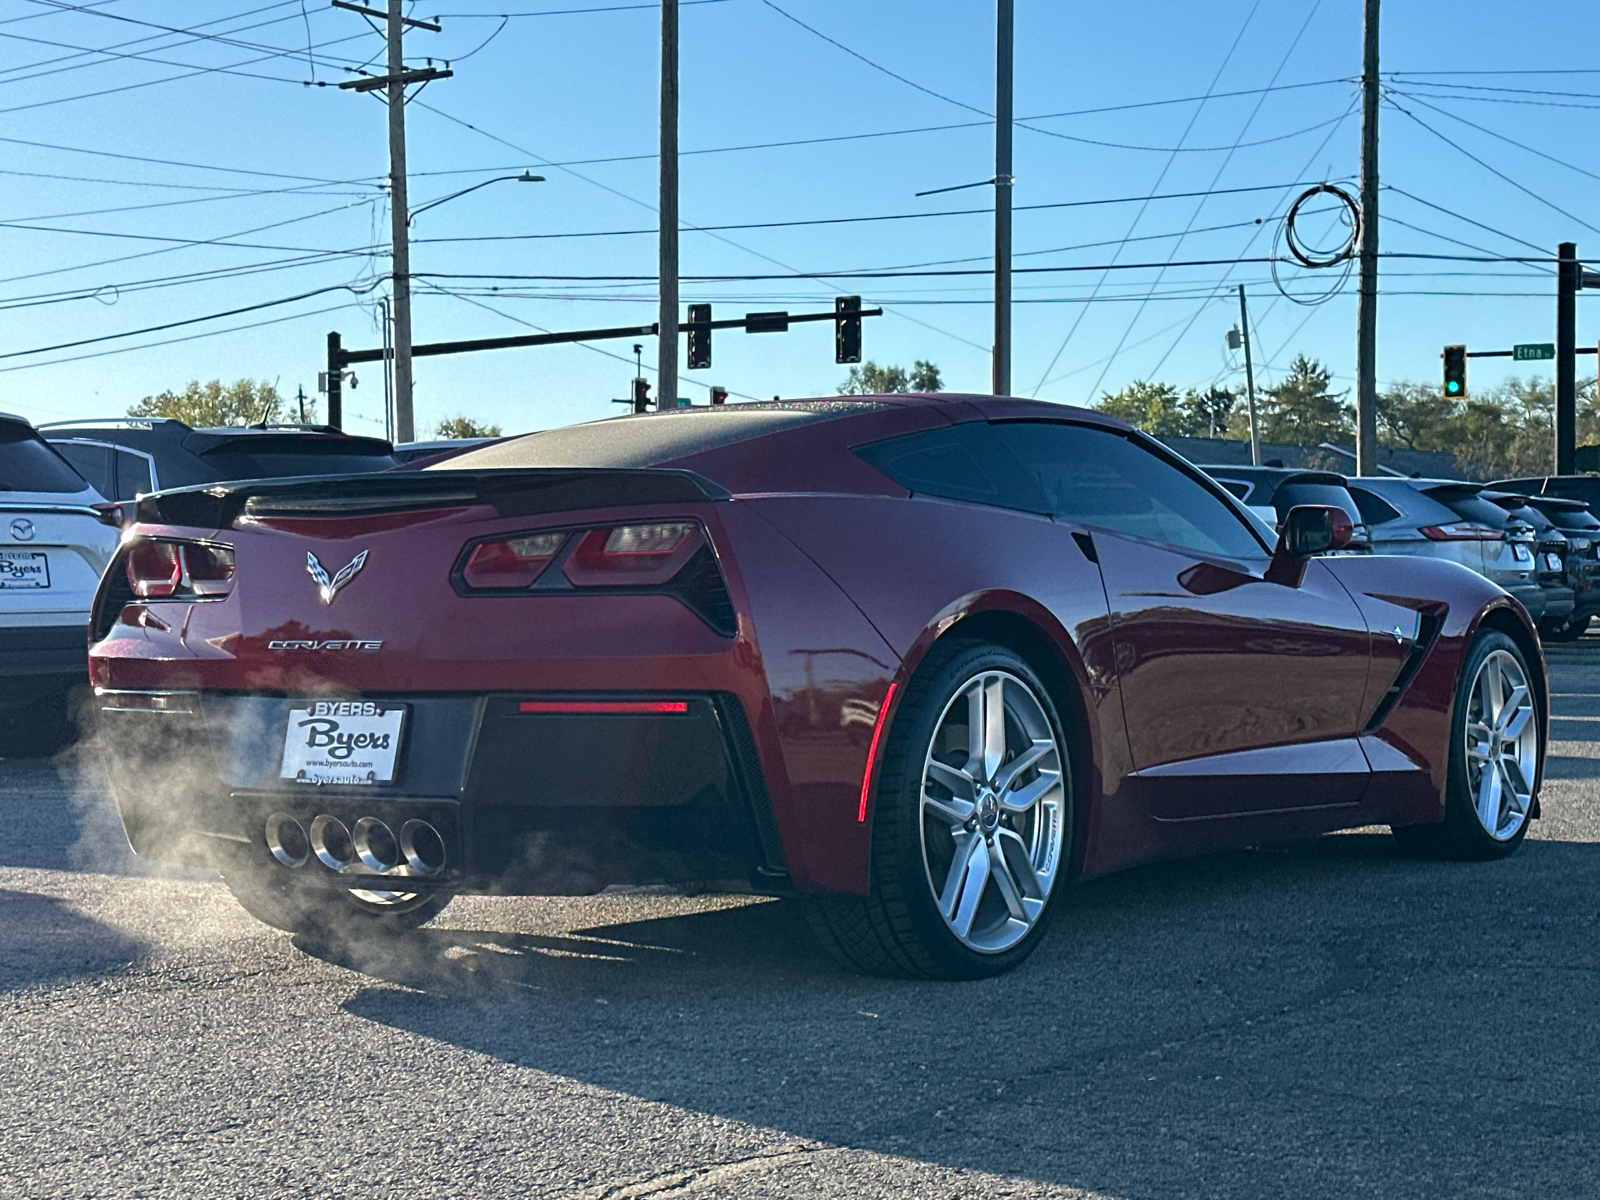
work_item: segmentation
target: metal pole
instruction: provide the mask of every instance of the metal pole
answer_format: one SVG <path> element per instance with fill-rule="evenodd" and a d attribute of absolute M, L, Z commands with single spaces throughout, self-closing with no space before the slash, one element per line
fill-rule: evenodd
<path fill-rule="evenodd" d="M 1013 179 L 1012 175 L 1014 0 L 997 0 L 997 18 L 995 214 L 994 339 L 992 373 L 992 390 L 995 395 L 1009 395 L 1011 391 L 1012 213 Z"/>
<path fill-rule="evenodd" d="M 662 0 L 659 169 L 660 175 L 659 224 L 659 316 L 657 409 L 677 407 L 678 341 L 678 0 Z"/>
<path fill-rule="evenodd" d="M 344 365 L 340 333 L 331 331 L 327 336 L 327 369 L 325 374 L 328 409 L 327 419 L 329 425 L 337 429 L 342 427 L 342 376 Z"/>
<path fill-rule="evenodd" d="M 1261 462 L 1251 347 L 1245 289 L 1242 284 L 1238 286 L 1241 315 L 1241 337 L 1245 357 L 1247 388 L 1247 401 L 1249 422 L 1252 464 L 1259 466 Z"/>
<path fill-rule="evenodd" d="M 405 87 L 397 78 L 404 70 L 402 40 L 404 25 L 401 0 L 387 0 L 387 67 L 391 80 L 388 84 L 392 249 L 392 291 L 394 334 L 394 399 L 396 440 L 406 443 L 414 439 L 412 354 L 406 151 L 404 121 Z"/>
<path fill-rule="evenodd" d="M 1357 475 L 1366 476 L 1377 474 L 1377 410 L 1376 355 L 1379 231 L 1379 168 L 1378 145 L 1380 93 L 1379 64 L 1379 0 L 1365 0 L 1361 164 L 1361 225 L 1359 275 L 1357 378 Z"/>
<path fill-rule="evenodd" d="M 395 441 L 394 420 L 395 414 L 393 388 L 393 328 L 390 302 L 385 298 L 380 298 L 378 302 L 381 314 L 384 352 L 383 368 L 385 411 L 385 436 L 391 443 Z"/>
<path fill-rule="evenodd" d="M 1554 424 L 1554 454 L 1556 475 L 1575 474 L 1576 356 L 1576 295 L 1581 283 L 1582 266 L 1577 260 L 1575 243 L 1561 243 L 1558 248 L 1558 280 L 1556 338 L 1556 386 Z"/>

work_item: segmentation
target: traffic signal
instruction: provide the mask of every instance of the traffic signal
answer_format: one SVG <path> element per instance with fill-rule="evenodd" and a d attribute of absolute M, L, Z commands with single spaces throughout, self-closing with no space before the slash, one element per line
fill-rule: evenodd
<path fill-rule="evenodd" d="M 712 310 L 710 304 L 692 304 L 688 306 L 687 331 L 687 369 L 708 369 L 712 363 L 712 332 L 709 327 Z"/>
<path fill-rule="evenodd" d="M 717 386 L 710 387 L 710 405 L 722 405 L 726 403 L 728 392 L 727 387 Z"/>
<path fill-rule="evenodd" d="M 858 296 L 841 296 L 836 299 L 835 311 L 836 327 L 836 362 L 840 364 L 852 364 L 861 362 L 862 329 L 860 312 L 862 299 Z"/>
<path fill-rule="evenodd" d="M 1444 381 L 1443 388 L 1445 397 L 1449 399 L 1463 399 L 1467 394 L 1466 371 L 1466 347 L 1462 345 L 1446 345 L 1443 350 L 1444 370 Z"/>
<path fill-rule="evenodd" d="M 650 386 L 647 379 L 642 377 L 635 377 L 632 382 L 632 411 L 636 414 L 641 414 L 648 411 L 650 399 L 649 394 Z"/>

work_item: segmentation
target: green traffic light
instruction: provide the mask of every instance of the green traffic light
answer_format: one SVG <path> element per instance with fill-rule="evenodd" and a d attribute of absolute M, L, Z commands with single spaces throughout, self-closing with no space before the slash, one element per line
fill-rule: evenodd
<path fill-rule="evenodd" d="M 1446 387 L 1447 392 L 1453 395 L 1459 393 L 1461 389 L 1459 383 L 1455 381 L 1450 381 Z"/>

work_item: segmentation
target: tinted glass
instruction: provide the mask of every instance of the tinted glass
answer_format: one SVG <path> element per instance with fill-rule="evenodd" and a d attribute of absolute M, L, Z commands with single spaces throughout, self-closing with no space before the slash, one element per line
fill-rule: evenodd
<path fill-rule="evenodd" d="M 390 454 L 365 454 L 266 452 L 252 453 L 245 450 L 224 449 L 205 454 L 204 460 L 215 472 L 218 481 L 249 480 L 284 477 L 372 472 L 388 469 L 398 464 Z"/>
<path fill-rule="evenodd" d="M 1370 525 L 1379 525 L 1398 519 L 1401 515 L 1400 511 L 1383 499 L 1371 492 L 1361 488 L 1352 487 L 1348 489 L 1360 512 L 1362 521 Z"/>
<path fill-rule="evenodd" d="M 85 480 L 35 432 L 25 425 L 0 421 L 0 490 L 18 492 L 81 493 L 87 485 Z"/>
<path fill-rule="evenodd" d="M 1506 510 L 1490 501 L 1475 495 L 1454 495 L 1447 493 L 1430 493 L 1434 499 L 1438 500 L 1464 520 L 1496 528 L 1504 528 L 1512 518 Z"/>
<path fill-rule="evenodd" d="M 1592 531 L 1600 528 L 1600 520 L 1586 510 L 1551 509 L 1545 513 L 1558 529 L 1579 531 Z"/>
<path fill-rule="evenodd" d="M 1016 463 L 1007 456 L 992 427 L 984 422 L 974 422 L 917 433 L 855 448 L 856 455 L 913 493 L 1031 511 L 1046 511 L 1048 507 L 1028 485 L 1030 480 L 1018 475 Z"/>
<path fill-rule="evenodd" d="M 1228 479 L 1218 479 L 1217 482 L 1226 490 L 1239 499 L 1246 500 L 1250 493 L 1252 485 L 1246 482 Z"/>
<path fill-rule="evenodd" d="M 1003 445 L 1019 460 L 1050 513 L 1060 519 L 1111 530 L 1205 554 L 1236 559 L 1264 557 L 1265 549 L 1240 517 L 1226 502 L 1191 475 L 1126 437 L 1106 430 L 1063 423 L 1007 422 L 993 426 Z"/>
<path fill-rule="evenodd" d="M 118 500 L 133 500 L 137 495 L 154 490 L 149 461 L 144 456 L 120 450 L 117 454 L 117 493 L 114 498 Z"/>
<path fill-rule="evenodd" d="M 78 443 L 51 443 L 58 453 L 70 463 L 82 478 L 88 482 L 107 499 L 114 498 L 111 466 L 112 453 L 107 447 Z"/>

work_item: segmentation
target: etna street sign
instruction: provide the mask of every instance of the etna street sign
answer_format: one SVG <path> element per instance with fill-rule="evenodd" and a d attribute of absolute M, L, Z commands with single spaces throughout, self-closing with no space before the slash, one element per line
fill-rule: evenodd
<path fill-rule="evenodd" d="M 1555 343 L 1534 343 L 1532 344 L 1520 344 L 1514 345 L 1512 355 L 1514 361 L 1530 361 L 1551 360 L 1555 358 Z"/>

